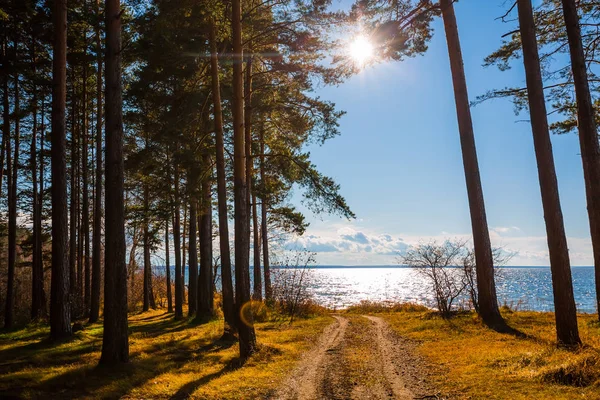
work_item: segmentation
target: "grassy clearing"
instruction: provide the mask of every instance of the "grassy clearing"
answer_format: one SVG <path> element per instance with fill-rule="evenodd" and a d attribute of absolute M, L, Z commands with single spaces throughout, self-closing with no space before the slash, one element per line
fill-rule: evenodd
<path fill-rule="evenodd" d="M 102 324 L 87 325 L 85 330 L 75 334 L 74 340 L 60 344 L 49 344 L 45 340 L 49 333 L 48 327 L 41 325 L 30 325 L 21 330 L 0 334 L 0 398 L 12 397 L 21 398 L 176 398 L 223 399 L 260 398 L 272 393 L 295 365 L 302 352 L 309 348 L 325 326 L 332 322 L 332 317 L 323 316 L 298 320 L 291 325 L 279 322 L 263 322 L 255 325 L 261 350 L 241 367 L 237 358 L 238 344 L 218 341 L 222 333 L 222 321 L 217 320 L 202 324 L 196 324 L 189 320 L 175 321 L 172 315 L 161 311 L 152 311 L 130 317 L 130 364 L 116 369 L 97 368 L 101 348 L 102 336 Z"/>
<path fill-rule="evenodd" d="M 444 320 L 430 311 L 414 311 L 388 312 L 378 314 L 386 319 L 397 333 L 416 340 L 420 342 L 419 350 L 436 369 L 435 382 L 444 392 L 459 398 L 486 399 L 600 399 L 600 326 L 593 315 L 579 315 L 580 334 L 585 345 L 575 352 L 557 348 L 554 329 L 554 317 L 553 313 L 527 312 L 512 312 L 504 308 L 503 313 L 509 325 L 524 333 L 524 337 L 497 333 L 489 329 L 472 313 L 459 314 L 449 320 Z"/>

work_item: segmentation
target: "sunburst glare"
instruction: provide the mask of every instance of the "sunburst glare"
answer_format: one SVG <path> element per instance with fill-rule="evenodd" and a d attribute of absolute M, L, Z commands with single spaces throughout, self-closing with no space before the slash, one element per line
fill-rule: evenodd
<path fill-rule="evenodd" d="M 372 59 L 374 54 L 374 49 L 372 44 L 367 37 L 363 35 L 356 36 L 354 39 L 349 45 L 348 51 L 350 56 L 358 66 L 362 66 Z"/>

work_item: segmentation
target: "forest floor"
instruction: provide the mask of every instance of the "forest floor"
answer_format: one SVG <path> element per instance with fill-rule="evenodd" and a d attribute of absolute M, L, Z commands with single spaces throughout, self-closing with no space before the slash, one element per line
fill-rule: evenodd
<path fill-rule="evenodd" d="M 292 324 L 283 318 L 255 324 L 260 350 L 242 366 L 237 357 L 238 343 L 221 341 L 222 319 L 199 323 L 186 319 L 175 321 L 172 315 L 160 310 L 130 316 L 130 363 L 117 369 L 98 368 L 102 336 L 102 324 L 87 325 L 70 341 L 54 345 L 46 341 L 49 332 L 47 326 L 31 324 L 20 330 L 0 333 L 0 398 L 82 399 L 93 398 L 158 399 L 426 399 L 600 399 L 600 326 L 594 315 L 579 315 L 579 325 L 583 346 L 573 351 L 556 347 L 553 313 L 514 312 L 504 307 L 502 314 L 519 335 L 498 333 L 487 328 L 474 313 L 459 313 L 449 319 L 442 319 L 435 313 L 420 306 L 363 304 L 342 312 L 297 320 Z"/>
<path fill-rule="evenodd" d="M 88 399 L 92 398 L 159 399 L 255 399 L 269 397 L 295 366 L 302 353 L 309 350 L 323 331 L 334 319 L 327 315 L 295 320 L 290 326 L 288 318 L 255 324 L 260 350 L 241 367 L 238 358 L 238 342 L 224 342 L 219 339 L 223 332 L 222 319 L 199 324 L 190 319 L 174 320 L 173 315 L 160 310 L 129 316 L 130 363 L 116 369 L 98 367 L 102 340 L 102 324 L 86 325 L 83 331 L 75 333 L 73 340 L 58 344 L 47 343 L 48 326 L 32 324 L 23 329 L 10 332 L 0 332 L 0 399 Z"/>

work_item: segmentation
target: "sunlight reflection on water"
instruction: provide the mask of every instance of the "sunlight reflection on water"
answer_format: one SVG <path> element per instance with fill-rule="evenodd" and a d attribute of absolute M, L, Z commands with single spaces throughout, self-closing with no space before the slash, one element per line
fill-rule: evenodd
<path fill-rule="evenodd" d="M 420 276 L 411 268 L 312 268 L 310 289 L 319 303 L 334 308 L 343 308 L 361 301 L 361 300 L 411 302 L 433 306 L 433 300 L 427 287 Z M 553 311 L 553 301 L 550 268 L 501 268 L 497 283 L 498 299 L 501 304 L 507 304 L 523 310 Z M 593 267 L 576 267 L 572 269 L 576 303 L 579 312 L 595 313 L 595 297 Z"/>

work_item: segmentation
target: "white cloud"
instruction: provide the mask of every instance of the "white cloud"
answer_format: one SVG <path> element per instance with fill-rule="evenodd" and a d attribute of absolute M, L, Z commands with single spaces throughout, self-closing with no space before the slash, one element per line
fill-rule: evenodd
<path fill-rule="evenodd" d="M 317 253 L 316 259 L 318 264 L 343 265 L 390 265 L 397 264 L 398 255 L 405 251 L 409 246 L 432 240 L 442 241 L 452 239 L 471 240 L 471 233 L 458 233 L 442 232 L 432 235 L 410 235 L 388 232 L 379 232 L 361 227 L 353 222 L 342 224 L 334 224 L 318 229 L 312 229 L 310 235 L 302 237 L 295 237 L 287 242 L 286 249 L 299 249 L 304 248 Z M 516 253 L 508 265 L 537 266 L 544 266 L 549 265 L 548 250 L 546 236 L 526 236 L 520 228 L 516 226 L 509 227 L 495 227 L 490 230 L 490 238 L 493 246 L 503 248 L 506 252 Z M 568 241 L 571 260 L 571 265 L 592 265 L 592 257 L 591 242 L 589 238 L 582 238 L 570 237 Z"/>

